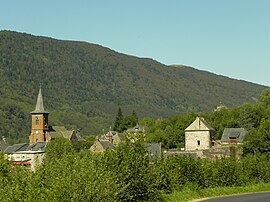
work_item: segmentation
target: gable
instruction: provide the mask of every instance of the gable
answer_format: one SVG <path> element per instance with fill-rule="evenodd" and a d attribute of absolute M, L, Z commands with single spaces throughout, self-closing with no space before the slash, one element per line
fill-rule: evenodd
<path fill-rule="evenodd" d="M 197 117 L 195 121 L 186 128 L 185 131 L 214 131 L 214 129 L 204 120 L 205 119 L 201 117 Z"/>
<path fill-rule="evenodd" d="M 94 144 L 90 147 L 90 151 L 97 152 L 102 152 L 106 150 L 107 149 L 113 149 L 116 147 L 113 144 L 106 140 L 96 140 Z"/>

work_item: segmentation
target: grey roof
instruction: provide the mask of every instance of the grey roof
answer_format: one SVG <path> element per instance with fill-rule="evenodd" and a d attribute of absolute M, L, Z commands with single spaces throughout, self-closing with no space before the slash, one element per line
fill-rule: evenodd
<path fill-rule="evenodd" d="M 114 149 L 115 147 L 112 143 L 106 140 L 101 140 L 99 141 L 101 145 L 104 149 Z"/>
<path fill-rule="evenodd" d="M 41 89 L 40 87 L 39 92 L 36 104 L 35 110 L 30 113 L 48 113 L 48 112 L 44 110 L 43 99 Z"/>
<path fill-rule="evenodd" d="M 45 148 L 47 144 L 47 142 L 37 142 L 28 146 L 27 150 L 34 151 L 44 151 Z"/>
<path fill-rule="evenodd" d="M 63 137 L 61 134 L 55 131 L 50 131 L 49 133 L 51 137 L 55 139 L 56 138 Z"/>
<path fill-rule="evenodd" d="M 21 143 L 19 144 L 15 144 L 11 146 L 9 146 L 5 149 L 4 153 L 9 154 L 16 153 L 14 152 L 21 151 L 26 151 L 29 145 L 30 144 L 25 143 Z"/>
<path fill-rule="evenodd" d="M 71 139 L 72 135 L 74 132 L 74 130 L 68 130 L 63 126 L 53 126 L 52 129 L 52 131 L 49 131 L 49 133 L 53 139 L 54 138 L 63 137 L 67 139 Z"/>
<path fill-rule="evenodd" d="M 221 142 L 230 142 L 231 139 L 235 139 L 239 142 L 242 143 L 247 132 L 244 128 L 225 128 L 223 133 L 222 135 Z"/>
<path fill-rule="evenodd" d="M 75 131 L 74 135 L 75 135 L 78 142 L 84 142 L 85 140 L 82 136 L 81 137 L 78 131 Z"/>
<path fill-rule="evenodd" d="M 131 128 L 128 129 L 127 132 L 135 133 L 140 132 L 144 132 L 146 129 L 146 127 L 142 125 L 137 124 L 135 127 Z"/>
<path fill-rule="evenodd" d="M 161 155 L 161 145 L 158 143 L 147 143 L 145 144 L 144 145 L 144 146 L 148 153 L 151 157 L 156 157 Z"/>

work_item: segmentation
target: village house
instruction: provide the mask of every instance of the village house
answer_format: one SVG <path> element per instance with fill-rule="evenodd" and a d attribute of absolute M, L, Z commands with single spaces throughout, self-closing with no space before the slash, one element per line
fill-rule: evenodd
<path fill-rule="evenodd" d="M 213 137 L 215 133 L 215 130 L 201 117 L 197 117 L 196 120 L 185 129 L 185 149 L 186 151 L 203 150 L 210 149 L 213 145 Z"/>
<path fill-rule="evenodd" d="M 224 144 L 242 144 L 244 140 L 245 136 L 247 132 L 244 128 L 225 128 L 223 134 L 222 133 L 221 143 Z"/>
<path fill-rule="evenodd" d="M 45 151 L 45 149 L 47 142 L 37 142 L 37 143 L 30 145 L 26 143 L 15 144 L 6 148 L 4 152 L 7 159 L 14 165 L 23 165 L 27 167 L 30 167 L 32 171 L 35 171 L 40 164 L 41 164 L 44 157 Z"/>
<path fill-rule="evenodd" d="M 89 150 L 93 152 L 100 153 L 105 151 L 106 150 L 111 149 L 115 149 L 118 145 L 120 143 L 125 139 L 135 143 L 136 139 L 136 135 L 139 133 L 140 135 L 144 133 L 145 129 L 145 127 L 137 125 L 136 126 L 127 130 L 125 134 L 116 132 L 117 131 L 111 131 L 111 130 L 107 133 L 97 138 L 93 145 L 91 146 Z M 162 156 L 161 155 L 161 144 L 159 143 L 145 143 L 144 146 L 146 151 L 150 157 L 150 158 L 154 158 Z"/>
<path fill-rule="evenodd" d="M 145 143 L 144 146 L 150 157 L 150 158 L 154 158 L 162 156 L 161 155 L 161 144 L 159 143 Z"/>
<path fill-rule="evenodd" d="M 233 146 L 227 143 L 243 142 L 242 141 L 245 133 L 245 129 L 225 129 L 223 138 L 223 142 L 228 144 L 225 146 L 219 143 L 221 141 L 214 141 L 214 137 L 215 131 L 202 117 L 197 117 L 195 121 L 186 128 L 185 133 L 185 150 L 169 150 L 163 155 L 166 157 L 181 155 L 184 156 L 188 156 L 194 158 L 203 158 L 212 159 L 228 157 L 235 156 L 233 157 L 239 158 L 241 154 L 241 149 L 237 147 Z"/>
<path fill-rule="evenodd" d="M 108 149 L 113 149 L 115 148 L 115 144 L 112 143 L 114 143 L 114 139 L 113 137 L 118 133 L 115 131 L 111 131 L 111 130 L 106 134 L 102 135 L 101 137 L 97 137 L 95 142 L 94 143 L 90 148 L 89 150 L 93 152 L 94 152 L 98 153 L 103 152 Z"/>
<path fill-rule="evenodd" d="M 137 124 L 135 127 L 127 129 L 127 131 L 125 133 L 126 138 L 130 140 L 130 141 L 134 143 L 135 142 L 139 139 L 141 139 L 145 140 L 145 137 L 146 127 L 141 125 Z"/>

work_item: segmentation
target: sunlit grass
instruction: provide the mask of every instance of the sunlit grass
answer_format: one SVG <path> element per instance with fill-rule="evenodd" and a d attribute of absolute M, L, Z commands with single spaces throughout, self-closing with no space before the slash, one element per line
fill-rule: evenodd
<path fill-rule="evenodd" d="M 191 201 L 195 199 L 199 199 L 203 198 L 212 197 L 222 196 L 238 194 L 244 193 L 261 192 L 266 191 L 270 191 L 270 183 L 257 183 L 259 184 L 245 186 L 241 187 L 222 187 L 218 188 L 200 189 L 199 190 L 193 189 L 189 187 L 181 191 L 174 192 L 170 194 L 164 194 L 163 197 L 164 201 L 173 202 L 182 202 Z"/>

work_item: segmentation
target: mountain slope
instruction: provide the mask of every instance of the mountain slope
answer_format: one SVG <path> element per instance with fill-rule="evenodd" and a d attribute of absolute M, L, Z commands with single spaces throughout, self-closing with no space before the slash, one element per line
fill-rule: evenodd
<path fill-rule="evenodd" d="M 39 86 L 42 82 L 45 107 L 51 114 L 51 124 L 66 124 L 72 126 L 78 126 L 83 128 L 83 133 L 101 131 L 101 129 L 112 124 L 112 120 L 119 106 L 128 114 L 134 108 L 140 117 L 148 116 L 159 117 L 190 111 L 207 111 L 212 110 L 221 102 L 230 107 L 236 106 L 245 102 L 253 102 L 265 87 L 255 84 L 225 77 L 183 66 L 166 66 L 151 59 L 139 58 L 122 54 L 101 46 L 84 42 L 64 41 L 43 37 L 34 36 L 27 34 L 8 31 L 0 31 L 0 80 L 1 84 L 0 91 L 0 102 L 5 105 L 11 101 L 25 114 L 21 124 L 25 134 L 30 125 L 27 112 L 33 110 Z M 0 134 L 8 131 L 0 128 Z M 6 113 L 6 108 L 0 113 Z"/>

